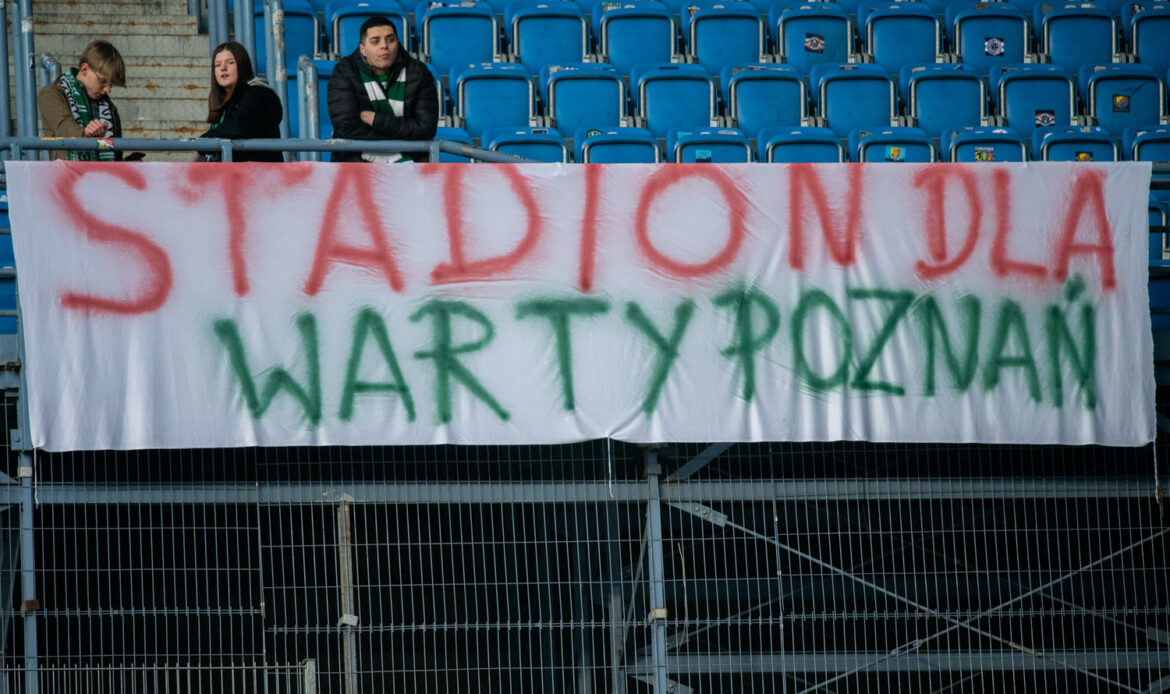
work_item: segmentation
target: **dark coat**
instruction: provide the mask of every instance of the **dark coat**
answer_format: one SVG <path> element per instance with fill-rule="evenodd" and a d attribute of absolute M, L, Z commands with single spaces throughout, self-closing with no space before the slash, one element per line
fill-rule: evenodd
<path fill-rule="evenodd" d="M 335 138 L 359 140 L 429 140 L 435 137 L 438 115 L 438 98 L 433 77 L 426 65 L 411 56 L 400 48 L 400 60 L 404 61 L 403 68 L 406 72 L 403 117 L 398 117 L 390 113 L 375 113 L 373 126 L 366 125 L 360 118 L 360 112 L 374 110 L 363 83 L 359 68 L 363 61 L 358 50 L 340 60 L 334 68 L 328 86 L 328 108 Z M 360 154 L 336 153 L 332 161 L 361 161 Z"/>
<path fill-rule="evenodd" d="M 75 121 L 70 108 L 69 101 L 59 83 L 55 82 L 40 89 L 38 93 L 38 104 L 44 137 L 79 138 L 85 137 L 84 126 Z M 108 96 L 103 97 L 109 104 L 114 128 L 105 137 L 122 138 L 122 130 L 118 110 Z M 69 151 L 50 151 L 50 160 L 67 159 Z M 91 113 L 96 112 L 95 102 L 87 96 Z M 123 159 L 123 153 L 119 151 L 115 153 L 115 160 Z"/>
<path fill-rule="evenodd" d="M 223 119 L 199 137 L 230 139 L 279 138 L 283 111 L 278 95 L 263 80 L 254 80 L 236 87 L 224 108 Z M 282 153 L 278 151 L 266 152 L 255 152 L 233 151 L 233 161 L 280 162 L 284 161 Z"/>

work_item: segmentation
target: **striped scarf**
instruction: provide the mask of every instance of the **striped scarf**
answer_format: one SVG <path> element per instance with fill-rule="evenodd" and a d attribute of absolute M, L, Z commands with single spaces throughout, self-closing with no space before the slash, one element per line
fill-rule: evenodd
<path fill-rule="evenodd" d="M 397 70 L 397 77 L 393 82 L 389 82 L 389 77 L 380 77 L 369 73 L 364 69 L 360 70 L 362 81 L 375 113 L 389 113 L 401 118 L 404 113 L 404 101 L 406 86 L 406 70 L 404 65 Z M 403 153 L 371 153 L 362 153 L 363 160 L 381 163 L 388 163 L 411 162 L 411 158 Z"/>
<path fill-rule="evenodd" d="M 91 101 L 81 85 L 76 81 L 77 68 L 70 68 L 61 75 L 58 83 L 67 98 L 73 118 L 83 128 L 94 118 L 106 124 L 109 135 L 113 135 L 113 122 L 112 111 L 108 97 L 97 101 Z M 116 158 L 113 150 L 109 148 L 104 140 L 98 140 L 98 151 L 68 151 L 68 160 L 79 161 L 112 161 Z M 96 113 L 91 115 L 90 108 L 91 103 Z"/>

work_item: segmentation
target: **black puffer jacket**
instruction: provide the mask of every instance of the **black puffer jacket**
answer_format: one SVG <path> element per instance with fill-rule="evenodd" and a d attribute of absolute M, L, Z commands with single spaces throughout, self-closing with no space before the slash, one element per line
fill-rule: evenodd
<path fill-rule="evenodd" d="M 245 84 L 238 86 L 225 106 L 223 119 L 200 137 L 230 139 L 279 138 L 283 110 L 278 96 L 260 76 Z M 283 162 L 283 155 L 279 152 L 251 152 L 237 151 L 232 153 L 235 161 Z"/>
<path fill-rule="evenodd" d="M 337 62 L 328 85 L 328 106 L 334 137 L 358 140 L 429 140 L 434 138 L 438 117 L 437 93 L 433 76 L 424 64 L 403 51 L 398 55 L 406 73 L 403 117 L 398 117 L 389 113 L 375 113 L 373 126 L 366 125 L 360 118 L 360 112 L 374 110 L 365 88 L 359 69 L 363 57 L 356 51 Z M 332 161 L 361 161 L 360 153 L 336 153 Z"/>

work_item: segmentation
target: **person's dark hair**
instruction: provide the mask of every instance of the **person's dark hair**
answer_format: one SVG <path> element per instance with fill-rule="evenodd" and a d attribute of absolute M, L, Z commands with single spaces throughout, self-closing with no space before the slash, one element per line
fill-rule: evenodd
<path fill-rule="evenodd" d="M 360 26 L 359 42 L 364 42 L 367 34 L 368 30 L 379 27 L 388 26 L 394 28 L 397 37 L 397 29 L 391 20 L 383 16 L 377 15 L 369 18 Z M 398 37 L 400 41 L 402 38 Z"/>
<path fill-rule="evenodd" d="M 222 52 L 230 52 L 235 59 L 237 67 L 237 80 L 236 87 L 246 83 L 255 77 L 252 62 L 245 47 L 238 42 L 230 41 L 219 45 L 212 51 L 211 70 L 211 83 L 208 104 L 209 109 L 207 118 L 207 122 L 211 124 L 217 124 L 235 88 L 229 91 L 220 86 L 215 78 L 215 58 Z"/>
<path fill-rule="evenodd" d="M 125 67 L 123 59 L 118 50 L 109 42 L 102 40 L 95 40 L 86 46 L 78 61 L 78 68 L 85 64 L 108 79 L 111 84 L 121 87 L 125 87 Z"/>

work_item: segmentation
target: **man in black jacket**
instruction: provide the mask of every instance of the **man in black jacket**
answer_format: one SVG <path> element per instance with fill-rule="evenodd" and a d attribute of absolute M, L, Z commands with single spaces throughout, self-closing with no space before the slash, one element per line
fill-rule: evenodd
<path fill-rule="evenodd" d="M 328 86 L 328 107 L 335 137 L 359 140 L 430 140 L 435 136 L 438 113 L 437 93 L 433 77 L 427 67 L 401 47 L 395 27 L 389 19 L 376 15 L 362 24 L 358 50 L 340 60 L 335 67 Z M 333 161 L 397 161 L 410 159 L 392 155 L 340 153 L 334 155 Z M 413 158 L 425 161 L 426 155 L 414 154 Z"/>

